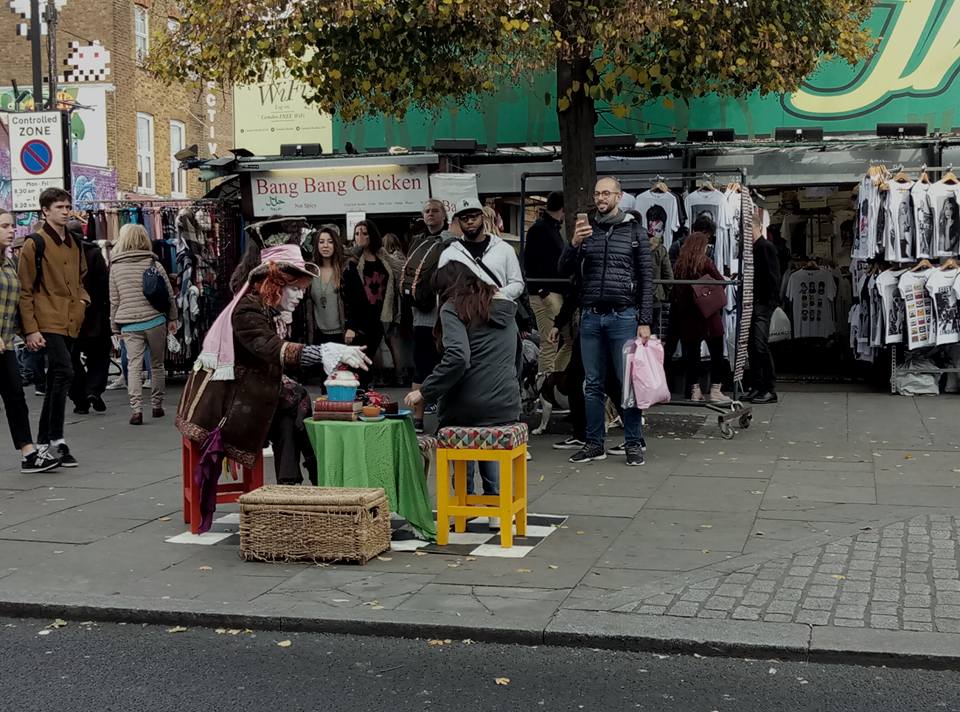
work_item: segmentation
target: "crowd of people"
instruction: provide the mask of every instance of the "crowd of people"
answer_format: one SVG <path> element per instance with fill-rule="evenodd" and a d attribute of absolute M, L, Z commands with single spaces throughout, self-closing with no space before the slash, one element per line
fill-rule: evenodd
<path fill-rule="evenodd" d="M 439 199 L 424 204 L 420 231 L 411 239 L 381 232 L 374 220 L 359 221 L 347 240 L 336 225 L 292 231 L 280 221 L 275 234 L 261 233 L 230 282 L 237 296 L 208 334 L 197 366 L 211 382 L 239 379 L 237 371 L 258 368 L 283 384 L 280 400 L 260 434 L 274 445 L 278 482 L 299 483 L 301 459 L 312 481 L 308 449 L 296 424 L 308 404 L 305 385 L 326 376 L 341 360 L 356 364 L 362 389 L 370 387 L 375 372 L 366 365 L 386 344 L 395 378 L 411 388 L 405 399 L 420 432 L 428 409 L 434 409 L 441 425 L 484 426 L 520 420 L 524 342 L 539 343 L 537 386 L 558 388 L 568 395 L 573 433 L 553 447 L 577 451 L 569 459 L 577 464 L 623 454 L 628 465 L 643 465 L 645 447 L 640 410 L 621 407 L 626 342 L 659 336 L 666 342 L 668 358 L 679 352 L 687 398 L 723 402 L 732 373 L 724 351 L 724 325 L 720 312 L 705 313 L 691 285 L 670 285 L 671 280 L 726 279 L 710 258 L 714 227 L 708 218 L 700 217 L 672 255 L 638 213 L 622 208 L 623 191 L 617 179 L 603 177 L 596 184 L 592 214 L 579 213 L 566 240 L 563 195 L 553 192 L 532 228 L 521 260 L 513 246 L 499 236 L 497 213 L 474 198 L 456 204 L 451 221 Z M 10 213 L 0 213 L 0 246 L 7 255 L 0 269 L 0 352 L 3 364 L 2 395 L 13 440 L 21 455 L 23 473 L 78 466 L 64 437 L 64 412 L 68 396 L 79 414 L 102 409 L 111 352 L 124 347 L 132 425 L 142 424 L 144 370 L 152 365 L 151 416 L 163 418 L 166 335 L 177 331 L 178 317 L 173 285 L 156 261 L 147 232 L 137 224 L 124 225 L 107 258 L 74 227 L 69 193 L 53 188 L 40 195 L 43 223 L 19 245 L 13 244 L 14 222 Z M 750 348 L 756 403 L 776 400 L 766 332 L 778 292 L 777 261 L 756 229 L 755 312 Z M 208 443 L 214 420 L 197 426 L 189 382 L 176 422 L 186 436 Z M 36 442 L 32 437 L 23 384 L 31 378 L 44 397 Z M 612 412 L 623 421 L 624 441 L 608 448 L 604 439 Z M 479 468 L 486 495 L 498 492 L 496 467 L 487 462 Z M 39 353 L 47 371 L 42 381 L 26 372 Z M 12 345 L 19 330 L 25 343 L 20 360 Z M 280 340 L 257 336 L 267 323 Z M 284 363 L 259 363 L 257 359 L 274 358 L 279 348 Z M 244 454 L 252 442 L 246 433 L 236 451 Z M 703 343 L 709 353 L 709 374 L 703 372 Z M 231 454 L 230 433 L 224 430 L 224 453 Z M 298 344 L 297 358 L 289 358 L 288 344 Z M 241 315 L 257 329 L 235 321 Z M 242 357 L 253 361 L 240 370 Z"/>

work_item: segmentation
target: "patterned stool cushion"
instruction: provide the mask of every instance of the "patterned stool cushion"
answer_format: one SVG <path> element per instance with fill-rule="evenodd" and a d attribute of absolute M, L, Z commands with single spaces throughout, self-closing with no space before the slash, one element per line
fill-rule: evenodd
<path fill-rule="evenodd" d="M 488 427 L 446 427 L 439 430 L 437 437 L 440 448 L 459 449 L 510 450 L 528 442 L 528 426 L 524 423 Z"/>

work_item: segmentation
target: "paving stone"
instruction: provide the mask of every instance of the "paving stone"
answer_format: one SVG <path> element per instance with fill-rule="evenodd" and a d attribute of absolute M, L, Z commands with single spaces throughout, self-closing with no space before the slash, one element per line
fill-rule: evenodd
<path fill-rule="evenodd" d="M 872 589 L 872 583 L 865 581 L 858 581 L 846 580 L 841 583 L 842 592 L 856 592 L 869 593 Z"/>
<path fill-rule="evenodd" d="M 681 601 L 698 602 L 706 601 L 712 594 L 710 590 L 689 589 L 680 594 Z"/>
<path fill-rule="evenodd" d="M 873 579 L 873 572 L 865 570 L 851 570 L 846 573 L 846 578 L 849 580 L 858 580 L 869 581 Z"/>
<path fill-rule="evenodd" d="M 931 611 L 927 608 L 903 608 L 902 615 L 904 621 L 924 622 L 932 619 Z"/>
<path fill-rule="evenodd" d="M 904 607 L 921 608 L 928 608 L 932 605 L 932 600 L 930 596 L 910 595 L 905 595 L 903 601 Z M 944 603 L 948 603 L 948 601 L 940 601 Z"/>
<path fill-rule="evenodd" d="M 799 589 L 778 589 L 774 595 L 775 601 L 798 602 L 802 599 L 802 591 Z"/>
<path fill-rule="evenodd" d="M 960 592 L 950 591 L 938 591 L 937 596 L 937 601 L 943 604 L 960 605 Z"/>
<path fill-rule="evenodd" d="M 701 608 L 694 602 L 681 600 L 666 610 L 668 615 L 682 617 L 692 617 L 697 615 Z"/>
<path fill-rule="evenodd" d="M 869 594 L 852 592 L 842 592 L 837 599 L 839 604 L 850 605 L 854 605 L 863 606 L 868 604 L 870 600 Z"/>
<path fill-rule="evenodd" d="M 723 583 L 714 591 L 715 595 L 722 597 L 730 597 L 737 598 L 742 597 L 745 593 L 746 587 L 742 585 Z"/>
<path fill-rule="evenodd" d="M 769 604 L 766 609 L 767 613 L 784 614 L 792 615 L 797 609 L 797 603 L 786 601 L 781 601 L 775 600 Z"/>
<path fill-rule="evenodd" d="M 788 572 L 789 576 L 794 577 L 807 577 L 813 575 L 814 571 L 813 567 L 807 566 L 808 567 L 800 566 L 793 566 Z"/>
<path fill-rule="evenodd" d="M 936 618 L 941 618 L 960 619 L 960 606 L 956 605 L 936 605 L 934 610 Z"/>
<path fill-rule="evenodd" d="M 872 595 L 872 600 L 877 601 L 895 602 L 900 600 L 900 592 L 896 589 L 875 589 Z"/>
<path fill-rule="evenodd" d="M 703 609 L 698 612 L 697 617 L 701 618 L 712 619 L 723 619 L 727 618 L 727 613 L 723 611 L 713 610 L 707 609 Z"/>
<path fill-rule="evenodd" d="M 862 619 L 854 619 L 834 618 L 833 623 L 834 625 L 844 627 L 864 627 L 865 623 Z"/>
<path fill-rule="evenodd" d="M 866 613 L 866 606 L 860 606 L 838 605 L 834 612 L 837 617 L 848 618 L 854 618 L 863 619 Z"/>
<path fill-rule="evenodd" d="M 802 623 L 812 625 L 827 625 L 830 618 L 830 611 L 808 610 L 803 610 L 796 614 L 795 621 L 798 623 Z"/>
<path fill-rule="evenodd" d="M 815 598 L 804 598 L 801 604 L 802 609 L 813 610 L 828 611 L 832 610 L 834 603 L 833 599 Z"/>
<path fill-rule="evenodd" d="M 898 603 L 880 602 L 878 603 L 872 603 L 870 606 L 871 613 L 881 615 L 897 615 L 901 609 Z"/>
<path fill-rule="evenodd" d="M 663 606 L 641 605 L 635 609 L 635 612 L 639 614 L 662 615 L 667 609 Z"/>
<path fill-rule="evenodd" d="M 838 594 L 839 590 L 836 586 L 830 587 L 832 586 L 812 585 L 807 591 L 808 595 L 815 597 L 827 598 L 836 597 Z"/>
<path fill-rule="evenodd" d="M 767 593 L 771 593 L 776 589 L 776 585 L 775 581 L 756 580 L 748 587 L 748 593 L 757 593 L 762 592 Z M 956 590 L 960 591 L 960 587 Z M 959 580 L 957 584 L 960 584 Z"/>
<path fill-rule="evenodd" d="M 754 579 L 754 573 L 736 572 L 727 576 L 725 580 L 725 584 L 750 584 Z"/>
<path fill-rule="evenodd" d="M 912 631 L 933 632 L 934 628 L 932 622 L 926 622 L 904 621 L 903 626 L 904 630 Z"/>
<path fill-rule="evenodd" d="M 807 580 L 805 577 L 789 576 L 783 580 L 783 588 L 801 589 L 805 588 L 807 584 Z"/>
<path fill-rule="evenodd" d="M 788 615 L 775 613 L 767 613 L 763 619 L 766 622 L 779 622 L 784 623 L 793 621 L 792 615 Z"/>
<path fill-rule="evenodd" d="M 735 598 L 722 597 L 714 596 L 704 603 L 704 608 L 709 610 L 726 611 L 730 611 L 735 606 L 737 602 Z"/>
<path fill-rule="evenodd" d="M 720 578 L 712 578 L 692 584 L 690 588 L 696 589 L 711 590 L 715 589 L 720 583 Z"/>
<path fill-rule="evenodd" d="M 675 596 L 668 594 L 662 594 L 655 596 L 649 597 L 643 600 L 645 605 L 662 606 L 669 606 L 673 601 Z"/>
<path fill-rule="evenodd" d="M 770 599 L 770 594 L 757 592 L 755 593 L 747 593 L 741 600 L 741 604 L 745 606 L 764 606 Z"/>
<path fill-rule="evenodd" d="M 960 620 L 950 619 L 945 619 L 937 617 L 935 621 L 935 626 L 939 632 L 948 633 L 960 633 Z"/>
<path fill-rule="evenodd" d="M 960 592 L 960 580 L 946 579 L 935 579 L 935 586 L 938 593 L 945 592 Z"/>
<path fill-rule="evenodd" d="M 898 618 L 895 616 L 879 615 L 872 615 L 870 618 L 870 627 L 874 628 L 889 629 L 898 629 L 900 626 Z"/>
<path fill-rule="evenodd" d="M 739 606 L 732 611 L 731 618 L 739 620 L 759 620 L 761 609 L 745 606 Z"/>

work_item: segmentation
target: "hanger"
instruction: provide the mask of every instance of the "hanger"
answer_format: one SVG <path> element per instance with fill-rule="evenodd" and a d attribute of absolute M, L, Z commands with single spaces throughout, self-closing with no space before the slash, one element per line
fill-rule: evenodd
<path fill-rule="evenodd" d="M 669 186 L 665 183 L 662 176 L 658 175 L 652 179 L 652 184 L 651 191 L 659 193 L 666 193 L 670 192 Z"/>
<path fill-rule="evenodd" d="M 895 174 L 892 179 L 894 182 L 901 183 L 907 183 L 911 181 L 908 175 L 904 170 L 903 164 L 901 164 L 895 168 Z"/>
<path fill-rule="evenodd" d="M 955 269 L 960 268 L 960 263 L 953 257 L 951 257 L 946 260 L 940 265 L 940 269 L 944 271 L 951 269 Z"/>
<path fill-rule="evenodd" d="M 927 172 L 927 167 L 925 163 L 921 168 L 921 173 L 917 181 L 924 184 L 930 184 L 931 181 Z"/>
<path fill-rule="evenodd" d="M 923 269 L 929 269 L 933 268 L 933 264 L 927 259 L 922 259 L 912 268 L 909 270 L 914 273 Z"/>
<path fill-rule="evenodd" d="M 702 176 L 702 182 L 700 188 L 701 191 L 707 192 L 712 191 L 715 189 L 713 185 L 712 178 L 709 174 L 705 173 Z"/>
<path fill-rule="evenodd" d="M 947 167 L 946 173 L 944 174 L 939 182 L 944 184 L 955 185 L 960 183 L 960 179 L 956 175 L 953 170 L 953 165 Z"/>

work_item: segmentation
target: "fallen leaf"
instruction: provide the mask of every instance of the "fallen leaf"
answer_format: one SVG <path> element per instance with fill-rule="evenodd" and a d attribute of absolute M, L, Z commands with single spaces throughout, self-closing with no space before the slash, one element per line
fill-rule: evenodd
<path fill-rule="evenodd" d="M 172 519 L 169 517 L 162 517 L 158 519 L 160 520 L 158 521 L 165 522 L 169 521 Z"/>
<path fill-rule="evenodd" d="M 350 599 L 332 599 L 332 602 L 339 603 L 345 603 L 350 601 Z"/>
<path fill-rule="evenodd" d="M 576 533 L 578 535 L 584 535 L 585 533 L 585 531 L 583 530 L 577 530 Z"/>
<path fill-rule="evenodd" d="M 43 630 L 38 631 L 38 635 L 45 636 L 50 634 L 52 630 L 47 629 L 43 629 Z"/>
<path fill-rule="evenodd" d="M 542 482 L 545 480 L 545 476 L 540 474 L 538 482 Z"/>
<path fill-rule="evenodd" d="M 777 669 L 772 667 L 768 669 L 768 672 L 769 674 L 774 675 L 777 673 Z"/>
<path fill-rule="evenodd" d="M 167 629 L 166 633 L 180 633 L 185 632 L 189 629 L 187 627 L 179 626 L 175 626 L 175 627 Z"/>
<path fill-rule="evenodd" d="M 505 677 L 499 677 L 495 679 L 496 685 L 502 686 L 506 686 L 510 684 L 510 679 Z"/>
<path fill-rule="evenodd" d="M 549 565 L 548 565 L 550 569 L 555 569 L 553 570 L 560 568 L 556 565 L 551 565 L 553 564 Z"/>
<path fill-rule="evenodd" d="M 392 561 L 392 557 L 378 556 L 377 558 L 378 560 L 387 562 Z"/>
<path fill-rule="evenodd" d="M 469 561 L 475 561 L 477 560 L 476 557 L 469 556 L 464 560 Z"/>
<path fill-rule="evenodd" d="M 63 620 L 64 619 L 57 618 L 46 628 L 55 629 L 61 628 L 67 626 L 67 621 Z"/>
<path fill-rule="evenodd" d="M 913 459 L 913 455 L 911 454 L 907 454 L 903 456 L 905 460 L 911 460 Z"/>
<path fill-rule="evenodd" d="M 289 640 L 283 640 L 276 643 L 277 647 L 287 648 L 292 646 L 292 642 Z"/>
<path fill-rule="evenodd" d="M 457 568 L 461 565 L 460 564 L 454 563 L 450 563 L 446 565 L 450 568 Z"/>
<path fill-rule="evenodd" d="M 215 632 L 216 634 L 221 635 L 226 634 L 227 630 L 223 628 L 219 628 L 215 630 Z"/>
<path fill-rule="evenodd" d="M 384 606 L 380 605 L 372 605 L 371 608 L 373 610 L 380 610 L 384 609 Z"/>
<path fill-rule="evenodd" d="M 521 568 L 517 569 L 517 572 L 522 573 L 530 573 L 532 572 L 531 569 L 524 568 Z"/>
<path fill-rule="evenodd" d="M 469 639 L 465 639 L 461 642 L 465 645 L 471 645 L 475 642 L 473 640 L 468 638 Z"/>
<path fill-rule="evenodd" d="M 426 556 L 427 554 L 427 552 L 419 551 L 419 550 L 414 552 L 415 556 Z"/>
<path fill-rule="evenodd" d="M 750 492 L 750 493 L 754 495 L 762 495 L 763 493 L 763 491 L 759 490 L 754 490 Z"/>
<path fill-rule="evenodd" d="M 447 644 L 451 644 L 453 640 L 449 639 L 428 639 L 428 644 L 432 646 L 441 646 Z"/>
<path fill-rule="evenodd" d="M 843 575 L 835 574 L 831 577 L 837 580 L 844 580 L 847 578 Z"/>
<path fill-rule="evenodd" d="M 702 553 L 704 554 L 708 554 L 712 551 L 709 549 L 702 549 Z"/>
<path fill-rule="evenodd" d="M 202 566 L 201 566 L 197 569 L 200 571 L 211 571 L 214 569 L 210 566 L 206 565 Z"/>
<path fill-rule="evenodd" d="M 713 525 L 709 524 L 701 524 L 700 527 L 704 529 L 709 529 L 713 528 Z"/>
<path fill-rule="evenodd" d="M 237 636 L 241 631 L 240 629 L 230 629 L 226 632 L 230 635 Z"/>

